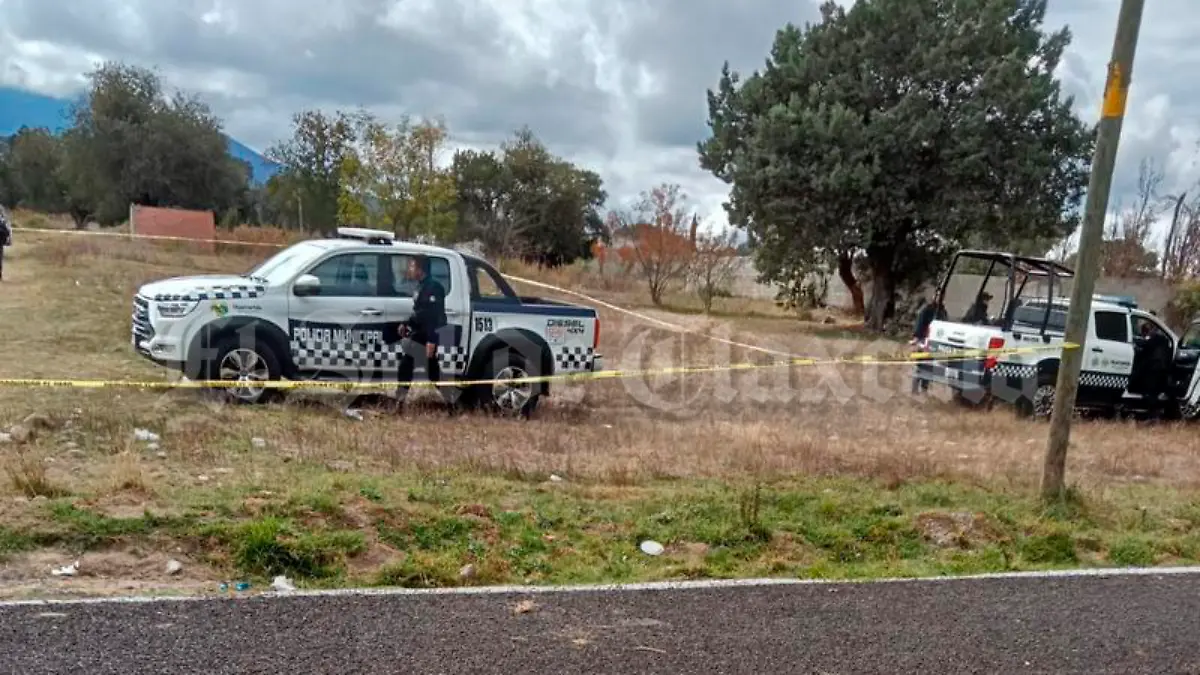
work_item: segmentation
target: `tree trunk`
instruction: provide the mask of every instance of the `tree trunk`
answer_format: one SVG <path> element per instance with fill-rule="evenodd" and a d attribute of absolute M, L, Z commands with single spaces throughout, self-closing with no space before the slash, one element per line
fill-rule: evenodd
<path fill-rule="evenodd" d="M 71 208 L 70 213 L 76 230 L 82 230 L 86 228 L 86 225 L 90 215 L 89 211 L 83 209 Z"/>
<path fill-rule="evenodd" d="M 838 259 L 838 273 L 841 280 L 848 290 L 851 295 L 855 316 L 860 316 L 865 318 L 865 304 L 863 290 L 861 285 L 854 275 L 853 268 L 853 259 L 849 253 L 842 253 Z"/>
<path fill-rule="evenodd" d="M 890 252 L 882 252 L 871 257 L 871 290 L 869 302 L 867 307 L 865 323 L 868 329 L 875 332 L 882 332 L 886 324 L 889 308 L 892 304 L 896 286 L 892 272 L 892 256 Z"/>
<path fill-rule="evenodd" d="M 662 288 L 657 284 L 652 282 L 649 286 L 649 290 L 652 304 L 657 307 L 662 305 Z"/>

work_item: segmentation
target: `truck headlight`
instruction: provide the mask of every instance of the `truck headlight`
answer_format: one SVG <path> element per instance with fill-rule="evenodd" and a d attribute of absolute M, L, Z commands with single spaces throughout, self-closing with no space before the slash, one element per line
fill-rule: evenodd
<path fill-rule="evenodd" d="M 160 317 L 172 319 L 184 317 L 193 311 L 198 305 L 199 301 L 172 301 L 168 302 L 161 302 L 156 305 L 157 312 Z"/>

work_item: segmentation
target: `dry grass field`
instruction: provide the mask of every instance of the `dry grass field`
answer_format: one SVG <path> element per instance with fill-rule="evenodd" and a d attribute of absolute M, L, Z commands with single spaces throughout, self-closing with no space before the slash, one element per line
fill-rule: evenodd
<path fill-rule="evenodd" d="M 231 406 L 197 390 L 0 387 L 0 465 L 0 595 L 144 591 L 216 591 L 220 582 L 246 579 L 259 587 L 277 573 L 309 586 L 368 584 L 423 586 L 509 582 L 545 583 L 759 575 L 864 576 L 927 574 L 1103 564 L 1170 564 L 1200 559 L 1200 428 L 1161 424 L 1082 422 L 1074 428 L 1068 475 L 1076 486 L 1071 501 L 1048 510 L 1034 499 L 1046 434 L 1046 425 L 1017 419 L 1009 410 L 963 411 L 939 393 L 910 396 L 907 366 L 870 364 L 767 367 L 777 357 L 710 337 L 800 356 L 904 355 L 904 344 L 860 339 L 848 328 L 799 321 L 771 308 L 726 300 L 715 316 L 637 309 L 643 316 L 689 327 L 688 334 L 602 307 L 602 349 L 608 368 L 637 369 L 758 362 L 765 367 L 686 375 L 652 375 L 561 384 L 529 422 L 443 414 L 434 392 L 421 391 L 418 409 L 401 416 L 366 407 L 360 420 L 343 414 L 354 401 L 342 393 L 294 392 L 282 403 L 261 407 Z M 129 347 L 132 294 L 140 283 L 175 275 L 248 270 L 272 249 L 228 246 L 207 253 L 184 244 L 18 231 L 0 283 L 0 377 L 169 381 L 172 375 L 139 359 Z M 647 306 L 634 282 L 591 279 L 569 270 L 538 277 L 626 308 Z M 665 544 L 663 556 L 648 556 L 637 548 L 645 538 Z M 56 578 L 49 570 L 79 560 L 78 576 Z M 56 226 L 56 221 L 21 213 L 17 225 Z M 230 236 L 266 239 L 271 235 L 247 230 Z M 182 571 L 167 573 L 169 559 L 182 562 Z"/>

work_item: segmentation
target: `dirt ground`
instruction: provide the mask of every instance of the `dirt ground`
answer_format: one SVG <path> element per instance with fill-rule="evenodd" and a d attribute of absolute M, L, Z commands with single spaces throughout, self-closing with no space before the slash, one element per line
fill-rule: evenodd
<path fill-rule="evenodd" d="M 726 340 L 758 346 L 773 353 L 745 349 L 697 335 L 682 335 L 625 314 L 602 308 L 602 351 L 607 368 L 635 370 L 760 363 L 761 369 L 692 374 L 667 374 L 559 384 L 529 425 L 475 417 L 443 417 L 431 390 L 419 391 L 428 413 L 400 419 L 380 414 L 361 424 L 340 416 L 350 399 L 341 394 L 299 392 L 282 405 L 263 409 L 224 405 L 198 391 L 79 390 L 8 387 L 0 391 L 0 424 L 12 425 L 31 413 L 76 417 L 75 432 L 60 431 L 61 443 L 89 445 L 88 431 L 134 426 L 140 419 L 157 434 L 166 433 L 167 469 L 191 460 L 199 469 L 228 453 L 211 442 L 232 435 L 330 459 L 417 466 L 465 464 L 477 469 L 522 473 L 564 472 L 601 481 L 633 481 L 647 477 L 721 476 L 729 471 L 831 473 L 910 476 L 959 475 L 988 479 L 999 475 L 1018 482 L 1037 480 L 1046 425 L 1016 418 L 1007 407 L 988 412 L 961 410 L 937 390 L 919 398 L 909 394 L 909 366 L 869 364 L 769 367 L 782 354 L 830 359 L 858 354 L 901 357 L 907 348 L 893 341 L 822 336 L 786 318 L 709 318 L 642 309 L 636 312 Z M 135 357 L 128 345 L 130 299 L 139 283 L 176 274 L 245 269 L 270 250 L 238 255 L 188 254 L 161 244 L 41 235 L 20 237 L 9 257 L 0 305 L 0 340 L 5 346 L 4 377 L 101 378 L 166 381 L 174 376 Z M 1147 481 L 1192 487 L 1200 475 L 1200 436 L 1189 426 L 1086 421 L 1074 428 L 1070 474 L 1080 482 Z M 69 470 L 70 454 L 56 462 L 73 475 L 102 473 L 92 457 L 86 471 Z M 138 444 L 107 449 L 115 461 Z"/>
<path fill-rule="evenodd" d="M 0 479 L 0 520 L 11 524 L 29 516 L 30 494 L 58 490 L 110 515 L 187 506 L 194 489 L 221 490 L 250 482 L 303 485 L 316 470 L 360 475 L 459 470 L 536 482 L 555 477 L 597 486 L 635 486 L 666 479 L 776 478 L 799 475 L 861 477 L 894 484 L 938 477 L 976 484 L 1032 487 L 1040 476 L 1047 429 L 1045 424 L 1016 418 L 1011 410 L 965 411 L 937 390 L 921 397 L 909 394 L 910 365 L 871 364 L 769 365 L 782 354 L 829 359 L 862 354 L 900 358 L 907 347 L 891 340 L 860 340 L 831 326 L 761 313 L 715 317 L 642 309 L 636 312 L 710 336 L 677 333 L 625 313 L 602 308 L 602 350 L 607 368 L 634 370 L 757 363 L 760 367 L 687 375 L 665 374 L 560 384 L 530 422 L 444 414 L 431 391 L 420 392 L 425 403 L 402 417 L 366 408 L 361 421 L 343 414 L 352 401 L 347 395 L 296 393 L 280 404 L 260 407 L 225 405 L 210 394 L 189 390 L 0 388 L 0 430 L 21 426 L 32 438 L 0 444 L 7 475 Z M 180 245 L 18 232 L 0 286 L 0 378 L 64 378 L 168 381 L 172 375 L 139 359 L 128 346 L 132 296 L 139 284 L 173 275 L 247 270 L 271 249 L 200 253 Z M 1074 428 L 1067 475 L 1079 486 L 1099 490 L 1135 483 L 1191 490 L 1200 482 L 1200 434 L 1194 426 L 1081 421 Z M 170 551 L 145 556 L 115 551 L 81 569 L 120 568 L 124 584 L 213 584 L 212 575 L 185 562 L 181 576 L 168 578 L 164 571 Z M 0 569 L 0 585 L 29 578 L 28 569 L 64 564 L 65 554 L 43 551 Z M 600 298 L 628 301 L 630 294 L 575 287 Z M 42 578 L 36 584 L 89 584 L 85 571 L 72 580 Z"/>

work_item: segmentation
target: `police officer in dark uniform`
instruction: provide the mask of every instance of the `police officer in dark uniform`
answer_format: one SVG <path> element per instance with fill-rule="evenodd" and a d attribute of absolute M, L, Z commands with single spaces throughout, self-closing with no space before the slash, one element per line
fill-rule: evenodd
<path fill-rule="evenodd" d="M 416 359 L 422 359 L 429 381 L 437 383 L 440 378 L 440 366 L 436 353 L 440 336 L 447 325 L 444 288 L 430 274 L 429 258 L 418 255 L 410 259 L 407 271 L 407 278 L 419 283 L 413 297 L 413 312 L 411 318 L 399 326 L 399 336 L 401 340 L 401 353 L 398 371 L 398 380 L 401 384 L 397 392 L 398 402 L 403 403 L 414 374 Z"/>
<path fill-rule="evenodd" d="M 929 348 L 927 343 L 929 330 L 933 320 L 946 320 L 947 314 L 943 304 L 937 301 L 937 297 L 932 301 L 924 303 L 917 314 L 913 333 L 909 343 L 915 352 L 924 352 Z M 929 390 L 929 381 L 916 377 L 920 369 L 920 363 L 914 366 L 912 384 L 912 394 Z"/>
<path fill-rule="evenodd" d="M 9 215 L 6 209 L 0 204 L 0 280 L 3 280 L 3 263 L 5 248 L 12 245 L 12 228 Z"/>

